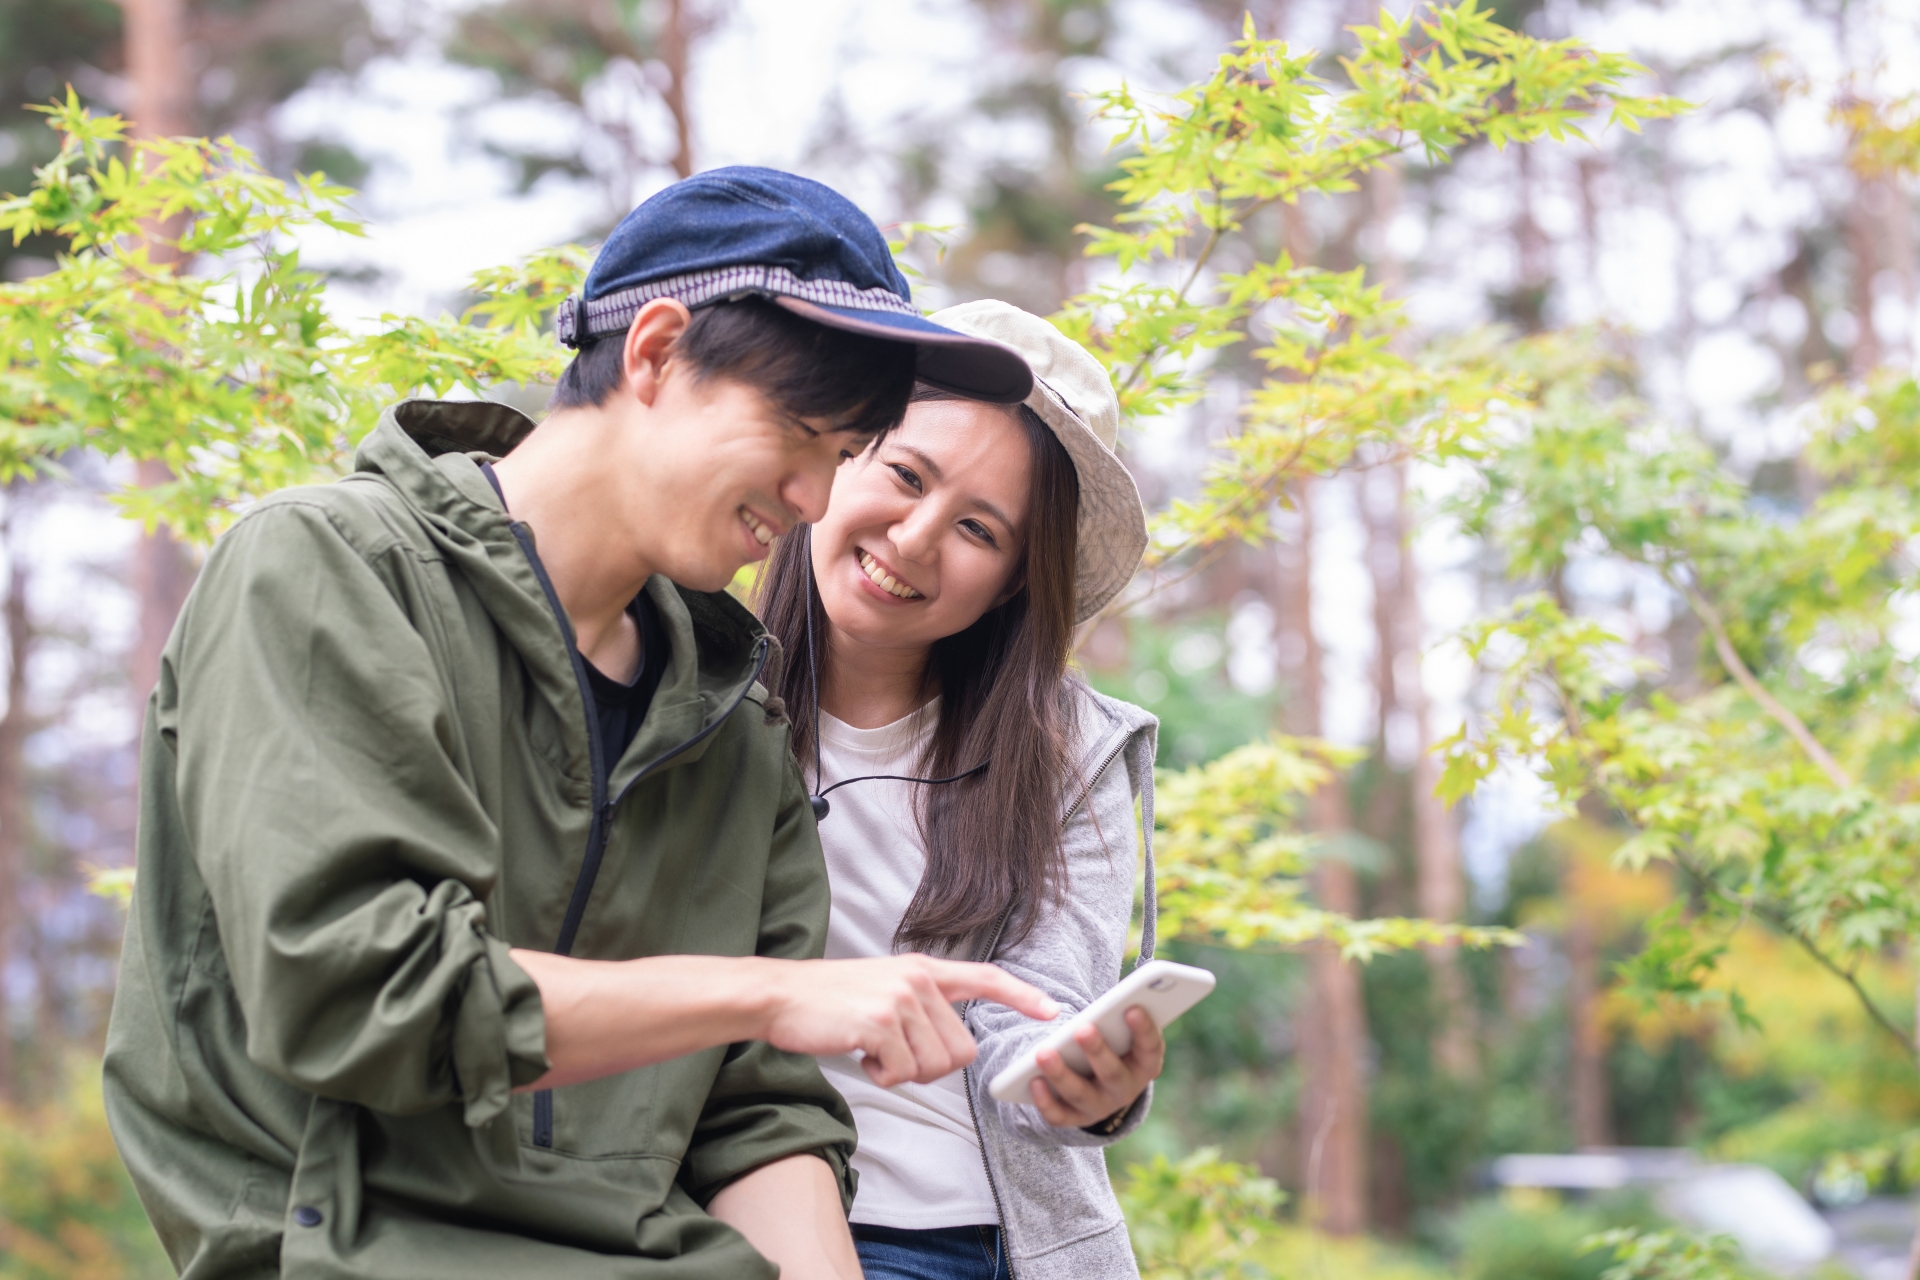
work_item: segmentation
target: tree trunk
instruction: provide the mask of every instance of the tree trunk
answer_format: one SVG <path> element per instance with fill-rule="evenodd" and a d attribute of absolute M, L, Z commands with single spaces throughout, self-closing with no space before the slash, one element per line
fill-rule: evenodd
<path fill-rule="evenodd" d="M 1381 666 L 1381 678 L 1392 686 L 1392 704 L 1410 717 L 1415 745 L 1411 786 L 1417 910 L 1421 916 L 1442 923 L 1459 923 L 1464 915 L 1465 898 L 1456 817 L 1436 795 L 1441 772 L 1431 725 L 1431 708 L 1422 673 L 1424 626 L 1406 463 L 1380 469 L 1381 478 L 1390 486 L 1391 514 L 1383 532 L 1391 547 L 1378 558 L 1392 561 L 1393 572 L 1386 581 L 1376 576 L 1376 591 L 1390 592 L 1391 607 L 1379 615 L 1384 628 L 1379 643 L 1391 656 Z M 1432 1050 L 1439 1069 L 1454 1077 L 1470 1076 L 1477 1068 L 1474 1010 L 1456 946 L 1442 945 L 1426 949 L 1438 1019 Z"/>
<path fill-rule="evenodd" d="M 17 945 L 18 907 L 22 875 L 29 844 L 27 837 L 28 804 L 25 777 L 25 744 L 30 730 L 27 679 L 33 637 L 27 607 L 28 573 L 17 540 L 19 498 L 24 485 L 17 481 L 7 487 L 4 514 L 0 514 L 0 547 L 6 553 L 8 581 L 4 607 L 7 672 L 5 714 L 0 719 L 0 972 L 4 972 Z M 0 1102 L 20 1101 L 12 1031 L 12 1012 L 7 1003 L 5 985 L 0 982 Z"/>
<path fill-rule="evenodd" d="M 125 59 L 133 93 L 133 135 L 137 138 L 169 137 L 193 133 L 196 125 L 194 85 L 186 65 L 187 25 L 185 0 L 118 0 L 123 11 Z"/>
<path fill-rule="evenodd" d="M 1569 968 L 1567 986 L 1569 1074 L 1568 1087 L 1574 1137 L 1577 1147 L 1612 1145 L 1610 1088 L 1606 1065 L 1606 1036 L 1600 1008 L 1603 989 L 1601 926 L 1581 882 L 1582 838 L 1579 833 L 1560 842 L 1564 863 L 1559 890 L 1569 912 L 1564 938 Z M 1596 831 L 1604 831 L 1611 822 L 1606 803 L 1591 791 L 1577 802 L 1578 820 Z M 1576 612 L 1561 571 L 1555 570 L 1548 581 L 1551 595 L 1562 611 L 1571 617 Z"/>
<path fill-rule="evenodd" d="M 1388 505 L 1397 501 L 1394 485 L 1398 467 L 1384 463 L 1355 473 L 1360 489 L 1360 507 L 1366 529 L 1365 560 L 1372 588 L 1375 641 L 1373 680 L 1375 699 L 1373 780 L 1364 815 L 1355 815 L 1365 833 L 1389 846 L 1397 846 L 1406 835 L 1411 815 L 1407 782 L 1406 733 L 1410 721 L 1397 668 L 1403 664 L 1407 638 L 1400 614 L 1403 565 L 1396 518 Z M 1385 915 L 1407 915 L 1416 909 L 1404 893 L 1376 892 L 1374 906 Z M 1397 865 L 1390 878 L 1400 881 Z"/>
<path fill-rule="evenodd" d="M 1580 212 L 1580 234 L 1585 284 L 1592 294 L 1592 314 L 1588 320 L 1605 320 L 1609 313 L 1606 292 L 1601 279 L 1600 256 L 1600 218 L 1597 188 L 1606 163 L 1598 154 L 1587 154 L 1576 162 L 1576 183 Z"/>
<path fill-rule="evenodd" d="M 687 0 L 667 0 L 665 22 L 660 44 L 661 59 L 667 71 L 667 80 L 662 96 L 675 127 L 676 151 L 671 163 L 678 177 L 684 179 L 695 173 L 687 89 L 690 67 L 691 36 L 686 9 Z"/>
<path fill-rule="evenodd" d="M 1411 771 L 1411 830 L 1416 872 L 1415 909 L 1421 916 L 1445 923 L 1459 922 L 1464 913 L 1464 887 L 1460 864 L 1456 818 L 1435 795 L 1441 766 L 1432 752 L 1431 714 L 1421 667 L 1425 636 L 1418 567 L 1413 550 L 1413 523 L 1407 479 L 1409 463 L 1401 462 L 1379 467 L 1373 475 L 1387 486 L 1385 503 L 1369 503 L 1369 563 L 1374 582 L 1380 736 L 1383 763 L 1391 718 L 1400 713 L 1411 719 L 1414 753 Z M 1440 1069 L 1456 1077 L 1472 1074 L 1477 1066 L 1472 1005 L 1456 947 L 1435 947 L 1427 951 L 1439 1019 L 1432 1051 Z M 1401 205 L 1403 183 L 1399 166 L 1390 163 L 1375 171 L 1369 182 L 1378 243 L 1377 278 L 1389 297 L 1404 292 L 1405 267 L 1388 247 L 1388 233 Z"/>
<path fill-rule="evenodd" d="M 133 134 L 136 140 L 185 135 L 195 132 L 194 85 L 186 65 L 187 23 L 184 0 L 120 0 L 125 19 L 126 61 L 133 88 Z M 132 578 L 139 604 L 138 629 L 129 664 L 130 689 L 137 725 L 144 714 L 144 704 L 156 682 L 160 656 L 196 572 L 190 550 L 162 526 L 142 537 L 135 551 Z M 138 464 L 138 481 L 143 488 L 170 482 L 174 477 L 164 462 L 148 459 Z M 178 259 L 165 240 L 177 235 L 177 224 L 164 224 L 147 232 L 155 240 L 150 250 L 155 262 Z"/>
<path fill-rule="evenodd" d="M 1316 1226 L 1334 1235 L 1356 1235 L 1367 1226 L 1367 1031 L 1363 989 L 1357 966 L 1342 959 L 1334 947 L 1321 943 L 1308 954 L 1310 983 L 1308 1033 L 1302 1040 L 1303 1081 L 1301 1127 L 1307 1165 L 1304 1182 L 1307 1213 Z M 1353 913 L 1359 909 L 1358 885 L 1350 864 L 1330 857 L 1318 864 L 1313 879 L 1316 900 L 1327 909 Z M 1343 830 L 1347 821 L 1345 788 L 1337 781 L 1321 789 L 1313 799 L 1314 826 L 1325 833 Z"/>
<path fill-rule="evenodd" d="M 1517 255 L 1516 278 L 1509 309 L 1513 322 L 1525 333 L 1540 333 L 1545 327 L 1545 310 L 1551 283 L 1551 247 L 1534 214 L 1534 149 L 1525 145 L 1514 147 L 1515 169 L 1516 215 L 1513 232 Z"/>
<path fill-rule="evenodd" d="M 1912 221 L 1913 209 L 1908 195 L 1899 182 L 1883 178 L 1881 185 L 1887 196 L 1882 218 L 1881 257 L 1885 270 L 1890 271 L 1898 284 L 1900 298 L 1908 312 L 1904 355 L 1910 359 L 1920 347 L 1916 342 L 1912 312 L 1916 299 L 1916 268 Z"/>
<path fill-rule="evenodd" d="M 1364 1231 L 1367 1219 L 1367 1173 L 1366 1014 L 1359 972 L 1330 946 L 1318 945 L 1309 951 L 1309 995 L 1301 1016 L 1300 1053 L 1303 1072 L 1300 1118 L 1306 1213 L 1315 1225 L 1332 1234 L 1349 1235 Z M 1297 676 L 1285 719 L 1293 733 L 1321 733 L 1322 650 L 1312 625 L 1313 481 L 1305 481 L 1298 491 L 1298 538 L 1292 547 L 1283 547 L 1278 576 L 1279 614 L 1293 641 L 1282 648 L 1298 655 Z M 1358 884 L 1351 865 L 1337 857 L 1321 859 L 1312 876 L 1315 898 L 1325 909 L 1353 914 L 1360 910 Z M 1352 827 L 1344 781 L 1337 778 L 1316 792 L 1310 802 L 1310 825 L 1323 836 L 1335 837 Z"/>
<path fill-rule="evenodd" d="M 136 547 L 132 578 L 139 605 L 138 632 L 129 667 L 130 691 L 133 701 L 137 725 L 144 720 L 146 702 L 156 684 L 161 654 L 196 574 L 191 550 L 174 538 L 166 526 L 158 526 L 151 535 L 143 535 Z M 138 464 L 137 475 L 143 487 L 171 482 L 174 476 L 163 461 L 145 460 Z"/>
<path fill-rule="evenodd" d="M 1883 352 L 1874 317 L 1874 281 L 1879 269 L 1878 239 L 1883 221 L 1882 212 L 1891 199 L 1884 180 L 1862 178 L 1858 181 L 1855 198 L 1849 203 L 1846 219 L 1846 235 L 1852 263 L 1852 307 L 1856 322 L 1856 334 L 1850 356 L 1850 367 L 1855 376 L 1865 376 L 1880 365 Z"/>
<path fill-rule="evenodd" d="M 1611 1145 L 1610 1090 L 1606 1067 L 1606 1037 L 1601 1015 L 1600 946 L 1596 924 L 1575 899 L 1566 936 L 1569 963 L 1568 1002 L 1570 1026 L 1570 1086 L 1574 1136 L 1577 1147 L 1602 1147 Z"/>

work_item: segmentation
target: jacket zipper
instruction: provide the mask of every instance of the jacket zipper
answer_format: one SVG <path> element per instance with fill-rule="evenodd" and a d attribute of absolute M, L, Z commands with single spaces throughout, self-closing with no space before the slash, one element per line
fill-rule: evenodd
<path fill-rule="evenodd" d="M 728 707 L 694 734 L 646 764 L 620 793 L 609 801 L 607 794 L 610 777 L 584 657 L 578 649 L 573 630 L 524 524 L 516 522 L 510 525 L 560 625 L 582 699 L 589 744 L 592 813 L 585 852 L 553 953 L 570 956 L 608 843 L 612 816 L 621 801 L 652 772 L 707 737 L 727 721 L 762 674 L 772 646 L 765 635 L 757 640 L 753 672 Z M 552 1090 L 541 1090 L 534 1094 L 533 1136 L 536 1147 L 552 1148 L 554 1132 Z"/>
<path fill-rule="evenodd" d="M 974 1096 L 973 1069 L 971 1065 L 963 1069 L 963 1085 L 983 1167 L 998 1220 L 1000 1249 L 1008 1267 L 1008 1280 L 1016 1280 L 1003 1203 L 986 1150 L 986 1144 Z M 1062 831 L 1085 802 L 1106 770 L 1125 748 L 1132 735 L 1123 733 L 1120 741 L 1094 772 L 1071 806 L 1065 812 L 1060 823 Z M 986 945 L 976 956 L 976 962 L 989 963 L 1007 924 L 1014 904 L 1009 902 L 1000 915 Z"/>

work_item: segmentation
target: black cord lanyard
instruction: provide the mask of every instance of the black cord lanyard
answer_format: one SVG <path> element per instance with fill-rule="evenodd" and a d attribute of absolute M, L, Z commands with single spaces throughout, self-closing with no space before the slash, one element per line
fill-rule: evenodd
<path fill-rule="evenodd" d="M 812 692 L 813 740 L 815 759 L 815 790 L 809 800 L 817 822 L 823 821 L 832 809 L 826 797 L 833 791 L 856 782 L 887 780 L 934 786 L 957 782 L 984 772 L 990 763 L 990 757 L 964 772 L 946 778 L 925 778 L 894 775 L 868 775 L 842 780 L 821 790 L 822 774 L 822 744 L 819 725 L 820 712 L 812 612 L 811 525 L 807 529 L 807 552 L 802 568 L 806 585 L 805 602 L 805 623 L 810 684 Z"/>

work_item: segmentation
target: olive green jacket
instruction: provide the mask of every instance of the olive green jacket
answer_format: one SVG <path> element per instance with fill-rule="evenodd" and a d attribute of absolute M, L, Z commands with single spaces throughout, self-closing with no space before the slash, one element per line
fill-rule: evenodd
<path fill-rule="evenodd" d="M 830 908 L 822 853 L 779 705 L 759 682 L 773 647 L 753 616 L 731 599 L 649 583 L 673 652 L 648 715 L 625 755 L 605 762 L 583 691 L 584 669 L 524 526 L 510 523 L 477 460 L 509 450 L 532 425 L 502 405 L 409 401 L 389 411 L 343 482 L 273 494 L 217 543 L 168 644 L 144 729 L 137 881 L 106 1053 L 106 1095 L 114 1133 L 154 1225 L 183 1276 L 770 1280 L 776 1269 L 701 1207 L 729 1180 L 784 1155 L 813 1151 L 829 1161 L 851 1201 L 852 1118 L 810 1059 L 743 1042 L 546 1094 L 511 1093 L 548 1069 L 540 995 L 509 946 L 612 959 L 671 953 L 818 957 Z"/>

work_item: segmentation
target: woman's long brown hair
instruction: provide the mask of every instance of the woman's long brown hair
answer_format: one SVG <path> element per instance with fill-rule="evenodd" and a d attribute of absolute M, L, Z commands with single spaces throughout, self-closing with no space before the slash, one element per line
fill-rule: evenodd
<path fill-rule="evenodd" d="M 941 695 L 940 718 L 918 767 L 921 777 L 945 778 L 990 760 L 984 773 L 950 785 L 917 787 L 917 815 L 927 853 L 926 872 L 894 938 L 896 948 L 960 954 L 969 940 L 981 944 L 1010 906 L 1004 939 L 1014 941 L 1027 933 L 1039 911 L 1058 903 L 1066 875 L 1059 841 L 1063 801 L 1073 768 L 1069 757 L 1070 655 L 1076 551 L 1078 478 L 1067 451 L 1032 410 L 1023 405 L 1006 407 L 1023 428 L 1033 461 L 1021 590 L 966 629 L 932 644 L 922 691 Z M 810 541 L 804 527 L 778 540 L 755 594 L 760 613 L 788 656 L 780 690 L 792 719 L 794 749 L 806 773 L 814 766 L 816 689 L 809 667 L 831 663 L 827 618 L 812 579 Z M 912 403 L 961 398 L 923 384 L 915 388 Z"/>

